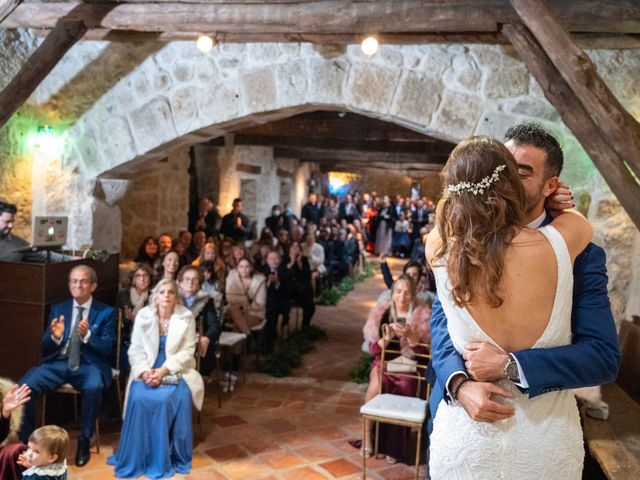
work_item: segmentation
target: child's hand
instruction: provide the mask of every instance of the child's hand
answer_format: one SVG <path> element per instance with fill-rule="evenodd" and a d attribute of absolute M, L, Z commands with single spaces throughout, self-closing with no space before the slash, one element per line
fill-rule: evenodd
<path fill-rule="evenodd" d="M 18 458 L 16 462 L 19 465 L 26 468 L 30 468 L 31 466 L 29 462 L 25 453 L 21 453 Z"/>

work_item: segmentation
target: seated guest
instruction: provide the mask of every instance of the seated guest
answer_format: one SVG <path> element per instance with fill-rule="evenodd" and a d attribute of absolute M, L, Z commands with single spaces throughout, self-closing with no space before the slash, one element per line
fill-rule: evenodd
<path fill-rule="evenodd" d="M 7 438 L 10 433 L 15 433 L 19 427 L 22 413 L 20 406 L 26 403 L 30 400 L 30 388 L 26 385 L 19 386 L 3 379 L 0 379 L 0 479 L 7 480 L 18 480 L 22 479 L 22 472 L 23 468 L 17 463 L 21 454 L 27 450 L 27 445 L 20 443 L 12 443 L 5 445 L 3 443 Z"/>
<path fill-rule="evenodd" d="M 161 279 L 175 280 L 178 271 L 180 267 L 180 262 L 178 254 L 174 251 L 169 251 L 163 258 L 162 263 L 158 272 L 158 281 Z"/>
<path fill-rule="evenodd" d="M 190 310 L 182 305 L 175 281 L 163 279 L 154 287 L 149 305 L 140 311 L 135 320 L 129 356 L 131 368 L 125 401 L 125 411 L 118 451 L 108 459 L 108 463 L 115 466 L 115 476 L 119 478 L 130 478 L 144 475 L 151 478 L 166 478 L 178 473 L 187 474 L 191 467 L 193 446 L 192 423 L 192 403 L 199 410 L 203 407 L 204 385 L 202 378 L 195 368 L 196 327 L 194 317 Z"/>
<path fill-rule="evenodd" d="M 292 287 L 291 298 L 303 311 L 303 319 L 302 323 L 305 327 L 311 325 L 311 320 L 315 312 L 315 304 L 313 298 L 313 292 L 311 288 L 311 273 L 308 258 L 302 254 L 300 243 L 294 242 L 289 246 L 289 251 L 283 262 L 290 271 L 292 275 Z"/>
<path fill-rule="evenodd" d="M 17 209 L 16 205 L 0 200 L 0 261 L 17 262 L 37 262 L 41 263 L 48 262 L 60 262 L 72 260 L 76 258 L 54 252 L 40 251 L 31 251 L 27 241 L 11 233 L 13 228 Z"/>
<path fill-rule="evenodd" d="M 226 267 L 224 262 L 218 254 L 218 249 L 216 244 L 212 242 L 207 242 L 202 249 L 199 256 L 192 262 L 192 265 L 197 267 L 199 266 L 210 271 L 211 275 L 204 283 L 209 283 L 212 288 L 217 291 L 224 291 L 223 287 L 226 274 Z M 215 284 L 219 284 L 217 288 Z"/>
<path fill-rule="evenodd" d="M 283 315 L 282 324 L 287 325 L 289 320 L 290 306 L 290 301 L 292 286 L 292 275 L 290 270 L 286 266 L 282 264 L 280 256 L 277 252 L 271 251 L 266 258 L 266 266 L 262 271 L 267 278 L 266 283 L 267 290 L 266 305 L 266 316 L 267 322 L 266 327 L 267 351 L 271 351 L 275 340 L 277 337 L 277 320 L 279 315 Z"/>
<path fill-rule="evenodd" d="M 243 258 L 249 258 L 247 249 L 244 244 L 240 243 L 241 244 L 234 244 L 231 248 L 231 255 L 227 259 L 227 270 L 231 270 L 236 268 L 239 261 Z"/>
<path fill-rule="evenodd" d="M 122 312 L 122 328 L 121 335 L 120 366 L 125 372 L 129 370 L 128 357 L 127 352 L 130 345 L 131 334 L 133 326 L 133 322 L 139 310 L 147 305 L 149 297 L 153 273 L 150 267 L 144 263 L 138 263 L 131 271 L 129 275 L 129 286 L 119 291 L 116 300 L 116 308 Z"/>
<path fill-rule="evenodd" d="M 158 252 L 158 256 L 163 257 L 169 252 L 173 249 L 173 240 L 171 236 L 166 233 L 162 233 L 158 238 L 158 245 L 159 247 Z"/>
<path fill-rule="evenodd" d="M 138 249 L 138 254 L 134 260 L 137 263 L 144 263 L 153 268 L 157 260 L 159 247 L 157 242 L 153 236 L 147 236 L 140 245 Z"/>
<path fill-rule="evenodd" d="M 275 242 L 272 231 L 266 227 L 261 230 L 259 239 L 253 242 L 249 250 L 248 255 L 252 260 L 256 269 L 261 270 L 261 268 L 257 265 L 266 266 L 266 256 L 273 247 Z"/>
<path fill-rule="evenodd" d="M 347 225 L 347 229 L 341 229 L 341 235 L 344 235 L 344 242 L 343 257 L 344 261 L 347 265 L 348 271 L 349 274 L 353 274 L 353 269 L 359 259 L 360 252 L 355 228 L 351 225 Z"/>
<path fill-rule="evenodd" d="M 410 233 L 410 224 L 406 217 L 405 213 L 400 213 L 398 220 L 396 220 L 392 239 L 392 249 L 395 255 L 399 256 L 401 258 L 405 258 L 409 255 L 411 246 Z"/>
<path fill-rule="evenodd" d="M 414 359 L 423 365 L 425 361 L 420 357 L 415 357 L 415 353 L 429 353 L 421 347 L 417 347 L 417 343 L 430 343 L 429 326 L 431 311 L 429 307 L 421 304 L 417 301 L 415 286 L 411 278 L 404 274 L 392 285 L 390 301 L 377 304 L 371 311 L 363 330 L 365 340 L 369 343 L 369 349 L 374 358 L 370 373 L 370 382 L 365 395 L 365 403 L 379 393 L 380 382 L 381 354 L 383 348 L 393 340 L 399 340 L 402 356 Z M 410 448 L 411 434 L 409 427 L 381 424 L 379 432 L 379 452 L 385 454 L 389 463 L 396 463 L 397 459 L 405 459 L 415 448 Z M 415 396 L 417 385 L 417 379 L 402 376 L 383 375 L 382 392 L 406 396 Z M 400 355 L 389 353 L 385 358 L 390 360 Z M 367 422 L 365 436 L 370 434 L 370 422 Z M 368 450 L 362 453 L 370 457 L 372 452 Z M 426 389 L 421 392 L 422 399 L 426 397 Z M 368 440 L 367 445 L 373 445 Z"/>
<path fill-rule="evenodd" d="M 225 262 L 225 266 L 227 269 L 227 273 L 230 269 L 228 267 L 232 262 L 231 258 L 232 256 L 232 248 L 235 243 L 232 239 L 228 238 L 224 238 L 221 242 L 220 247 L 220 255 L 221 259 Z"/>
<path fill-rule="evenodd" d="M 182 268 L 178 274 L 178 284 L 181 298 L 185 306 L 191 311 L 194 316 L 199 337 L 198 351 L 201 358 L 200 371 L 207 376 L 212 370 L 214 365 L 214 351 L 222 330 L 222 326 L 217 314 L 213 298 L 204 290 L 200 288 L 203 282 L 203 275 L 200 269 L 194 266 L 187 266 Z"/>
<path fill-rule="evenodd" d="M 279 253 L 280 257 L 286 256 L 288 253 L 290 242 L 290 238 L 289 231 L 284 229 L 280 229 L 277 233 L 277 242 L 273 250 Z"/>
<path fill-rule="evenodd" d="M 235 330 L 242 333 L 249 334 L 252 327 L 260 324 L 265 317 L 266 301 L 266 279 L 264 275 L 253 271 L 253 267 L 248 258 L 242 258 L 238 263 L 237 268 L 230 271 L 227 277 L 226 284 L 226 297 L 228 304 L 228 312 Z"/>
<path fill-rule="evenodd" d="M 232 207 L 232 211 L 223 217 L 222 220 L 220 232 L 224 237 L 228 237 L 232 239 L 237 243 L 244 243 L 244 241 L 250 239 L 251 235 L 250 221 L 247 216 L 242 213 L 242 201 L 239 197 L 233 200 Z"/>
<path fill-rule="evenodd" d="M 326 272 L 326 268 L 324 264 L 325 260 L 325 254 L 323 246 L 316 242 L 316 230 L 317 228 L 315 224 L 309 224 L 306 228 L 306 235 L 304 243 L 302 243 L 302 254 L 308 258 L 311 271 L 311 285 L 314 295 L 316 295 L 318 291 L 318 282 L 323 277 Z"/>
<path fill-rule="evenodd" d="M 207 242 L 207 237 L 204 231 L 198 231 L 193 234 L 193 238 L 190 246 L 188 247 L 187 252 L 192 258 L 192 261 L 201 253 L 202 249 Z"/>
<path fill-rule="evenodd" d="M 67 480 L 67 469 L 66 460 L 69 443 L 69 437 L 67 431 L 60 427 L 55 425 L 48 425 L 36 429 L 30 436 L 28 442 L 28 450 L 22 454 L 19 460 L 20 465 L 27 469 L 22 474 L 23 480 Z"/>
<path fill-rule="evenodd" d="M 331 229 L 331 235 L 325 245 L 325 264 L 327 268 L 327 276 L 330 287 L 331 286 L 340 281 L 343 277 L 347 275 L 349 271 L 349 264 L 347 260 L 345 260 L 345 246 L 346 232 L 342 228 L 342 233 L 335 227 Z"/>
<path fill-rule="evenodd" d="M 82 426 L 75 458 L 76 466 L 83 466 L 90 460 L 89 441 L 94 432 L 97 417 L 100 411 L 103 391 L 112 381 L 111 362 L 115 350 L 116 334 L 116 318 L 114 309 L 93 299 L 92 294 L 97 287 L 97 275 L 93 269 L 85 265 L 80 265 L 73 268 L 69 275 L 69 289 L 73 299 L 53 305 L 49 317 L 49 325 L 41 340 L 43 359 L 39 365 L 29 370 L 18 384 L 27 384 L 34 394 L 34 398 L 25 405 L 25 413 L 20 435 L 22 442 L 26 441 L 35 428 L 35 416 L 36 398 L 39 393 L 52 391 L 64 384 L 69 383 L 81 392 L 81 418 Z"/>
<path fill-rule="evenodd" d="M 419 300 L 429 304 L 433 301 L 433 294 L 435 291 L 435 278 L 432 270 L 424 264 L 424 257 L 419 261 L 410 260 L 404 264 L 402 273 L 408 275 L 414 282 Z M 380 267 L 384 282 L 390 290 L 394 282 L 390 269 L 386 260 L 386 255 L 380 255 Z"/>
<path fill-rule="evenodd" d="M 289 218 L 284 215 L 281 211 L 279 205 L 273 205 L 271 216 L 266 218 L 265 223 L 266 227 L 272 232 L 277 232 L 281 228 L 289 229 Z"/>

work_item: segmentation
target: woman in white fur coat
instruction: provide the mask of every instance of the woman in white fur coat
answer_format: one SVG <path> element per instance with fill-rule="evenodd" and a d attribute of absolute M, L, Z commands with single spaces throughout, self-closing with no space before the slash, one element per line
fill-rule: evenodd
<path fill-rule="evenodd" d="M 181 304 L 176 283 L 171 280 L 163 279 L 155 286 L 148 306 L 140 310 L 135 320 L 129 352 L 131 370 L 125 401 L 125 411 L 119 449 L 108 461 L 115 466 L 115 476 L 121 478 L 129 478 L 143 475 L 149 478 L 165 478 L 177 473 L 186 474 L 190 471 L 193 450 L 192 435 L 191 404 L 201 410 L 204 396 L 204 385 L 201 376 L 195 369 L 196 328 L 193 314 Z"/>

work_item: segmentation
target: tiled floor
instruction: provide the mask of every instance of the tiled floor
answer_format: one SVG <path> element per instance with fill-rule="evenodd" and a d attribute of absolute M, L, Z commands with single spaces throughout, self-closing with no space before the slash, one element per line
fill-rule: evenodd
<path fill-rule="evenodd" d="M 238 385 L 234 392 L 224 396 L 222 408 L 218 409 L 214 391 L 208 393 L 202 415 L 202 433 L 196 442 L 191 473 L 174 478 L 215 480 L 222 479 L 276 479 L 309 480 L 332 478 L 351 479 L 361 478 L 361 459 L 357 451 L 346 440 L 361 437 L 361 422 L 358 411 L 363 399 L 364 385 L 357 385 L 346 380 L 360 357 L 361 329 L 370 308 L 384 286 L 380 275 L 361 283 L 335 307 L 319 307 L 313 321 L 327 331 L 328 339 L 318 343 L 315 351 L 305 355 L 303 365 L 295 371 L 292 377 L 277 379 L 262 374 L 248 373 L 246 384 Z M 90 463 L 81 469 L 69 467 L 69 479 L 97 480 L 114 478 L 112 467 L 106 466 L 106 457 L 111 454 L 118 441 L 118 433 L 103 433 L 101 454 L 93 454 Z M 384 459 L 369 459 L 367 479 L 413 479 L 413 468 L 399 463 L 390 467 Z M 103 430 L 117 432 L 118 426 L 104 422 Z M 71 449 L 69 463 L 73 463 L 74 443 Z"/>

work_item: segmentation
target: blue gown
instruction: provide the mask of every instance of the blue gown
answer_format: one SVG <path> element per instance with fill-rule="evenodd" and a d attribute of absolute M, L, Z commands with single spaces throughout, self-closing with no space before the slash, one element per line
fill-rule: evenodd
<path fill-rule="evenodd" d="M 152 479 L 158 479 L 170 477 L 177 473 L 186 474 L 190 471 L 192 459 L 193 441 L 192 434 L 191 393 L 184 380 L 180 379 L 178 385 L 161 385 L 157 387 L 149 387 L 142 381 L 135 381 L 131 384 L 118 451 L 107 459 L 108 463 L 115 466 L 115 476 L 119 478 L 135 478 L 143 475 Z M 157 358 L 153 368 L 160 368 L 166 359 L 165 347 L 166 336 L 161 336 Z"/>

